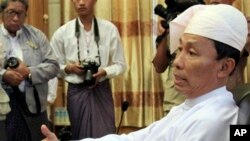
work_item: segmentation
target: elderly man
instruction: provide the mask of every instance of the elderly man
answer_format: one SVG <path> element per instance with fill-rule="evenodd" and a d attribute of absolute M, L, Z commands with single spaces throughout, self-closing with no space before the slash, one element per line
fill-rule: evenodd
<path fill-rule="evenodd" d="M 243 14 L 232 6 L 226 5 L 199 5 L 190 8 L 180 15 L 170 23 L 170 46 L 172 52 L 178 49 L 176 58 L 173 63 L 174 67 L 174 78 L 175 88 L 186 97 L 185 102 L 178 106 L 174 107 L 166 117 L 150 125 L 146 128 L 126 135 L 108 135 L 99 139 L 86 139 L 86 141 L 94 140 L 101 141 L 116 141 L 120 140 L 125 141 L 197 141 L 229 141 L 229 128 L 231 124 L 236 124 L 238 111 L 238 108 L 234 101 L 231 93 L 225 89 L 228 77 L 233 71 L 236 65 L 239 60 L 240 54 L 246 42 L 247 34 L 247 23 Z M 42 131 L 47 137 L 47 141 L 52 141 L 57 140 L 54 135 L 44 126 L 42 126 Z"/>
<path fill-rule="evenodd" d="M 11 111 L 8 115 L 6 121 L 6 132 L 8 137 L 7 141 L 37 141 L 43 138 L 39 132 L 41 124 L 48 124 L 48 119 L 46 111 L 48 88 L 48 80 L 56 76 L 59 71 L 59 66 L 53 53 L 49 43 L 45 35 L 39 30 L 31 26 L 24 24 L 26 18 L 28 7 L 28 0 L 4 0 L 1 4 L 2 20 L 3 22 L 0 26 L 0 39 L 3 49 L 1 56 L 3 56 L 6 63 L 2 69 L 1 67 L 0 77 L 1 83 L 10 98 L 10 103 Z"/>

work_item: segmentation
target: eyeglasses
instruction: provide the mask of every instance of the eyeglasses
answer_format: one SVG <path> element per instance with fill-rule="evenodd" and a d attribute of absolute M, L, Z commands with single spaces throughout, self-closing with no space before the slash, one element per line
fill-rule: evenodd
<path fill-rule="evenodd" d="M 4 12 L 7 17 L 11 18 L 15 17 L 15 14 L 16 16 L 17 14 L 18 18 L 23 18 L 27 15 L 26 14 L 25 12 L 21 12 L 17 11 L 10 9 L 12 10 L 8 10 Z"/>

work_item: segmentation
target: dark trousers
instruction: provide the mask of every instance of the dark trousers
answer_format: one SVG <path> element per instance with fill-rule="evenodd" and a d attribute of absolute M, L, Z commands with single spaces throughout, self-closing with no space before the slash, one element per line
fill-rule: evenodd
<path fill-rule="evenodd" d="M 9 96 L 10 100 L 10 103 L 11 111 L 7 116 L 6 123 L 6 127 L 7 141 L 39 141 L 43 139 L 44 138 L 40 130 L 40 128 L 42 124 L 47 124 L 45 125 L 49 126 L 49 123 L 46 111 L 42 112 L 39 114 L 35 116 L 31 116 L 27 114 L 23 108 L 22 104 L 20 104 L 20 97 L 17 97 L 21 95 L 22 94 L 15 91 L 10 87 L 3 85 L 3 87 Z"/>
<path fill-rule="evenodd" d="M 2 141 L 6 141 L 7 140 L 6 137 L 6 128 L 5 121 L 0 121 L 0 140 Z"/>

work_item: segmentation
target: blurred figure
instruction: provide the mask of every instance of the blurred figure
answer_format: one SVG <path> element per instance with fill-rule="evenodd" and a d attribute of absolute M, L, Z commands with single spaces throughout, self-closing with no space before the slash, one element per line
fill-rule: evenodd
<path fill-rule="evenodd" d="M 47 106 L 48 82 L 49 80 L 57 75 L 59 71 L 59 66 L 53 53 L 49 43 L 45 35 L 39 30 L 29 25 L 24 24 L 26 18 L 28 7 L 28 0 L 5 0 L 1 2 L 2 22 L 3 22 L 0 26 L 0 38 L 3 48 L 3 57 L 5 63 L 0 73 L 1 83 L 10 98 L 10 103 L 11 111 L 7 116 L 6 123 L 7 141 L 37 141 L 43 138 L 42 134 L 38 132 L 42 124 L 50 125 L 49 124 L 46 110 Z"/>
<path fill-rule="evenodd" d="M 5 91 L 2 87 L 1 82 L 0 85 L 0 139 L 4 141 L 6 141 L 7 140 L 6 135 L 7 137 L 6 132 L 6 124 L 5 122 L 7 114 L 10 112 L 9 99 L 9 97 Z M 2 68 L 4 64 L 3 59 L 4 61 L 4 57 L 3 55 L 4 50 L 2 44 L 0 44 L 0 71 L 2 71 Z"/>
<path fill-rule="evenodd" d="M 117 29 L 111 22 L 94 17 L 94 8 L 97 0 L 72 0 L 72 2 L 78 15 L 78 17 L 68 22 L 57 30 L 52 37 L 51 44 L 59 60 L 61 72 L 61 74 L 68 83 L 67 102 L 67 106 L 71 127 L 73 140 L 82 138 L 91 137 L 97 138 L 111 133 L 115 133 L 115 127 L 114 106 L 111 88 L 110 86 L 109 79 L 121 74 L 126 70 L 126 65 L 120 37 Z"/>
<path fill-rule="evenodd" d="M 58 82 L 58 78 L 56 77 L 54 78 L 50 80 L 49 79 L 48 86 L 48 92 L 47 101 L 51 104 L 53 104 L 55 102 L 57 95 Z"/>

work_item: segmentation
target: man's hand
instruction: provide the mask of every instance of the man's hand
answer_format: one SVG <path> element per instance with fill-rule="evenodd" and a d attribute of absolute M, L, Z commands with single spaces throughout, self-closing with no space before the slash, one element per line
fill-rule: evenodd
<path fill-rule="evenodd" d="M 68 74 L 76 74 L 80 75 L 84 73 L 84 68 L 78 64 L 68 64 L 65 68 L 65 72 Z"/>
<path fill-rule="evenodd" d="M 29 75 L 30 71 L 28 67 L 25 65 L 27 64 L 25 64 L 21 61 L 19 61 L 19 66 L 17 68 L 13 69 L 11 69 L 19 73 L 24 77 L 22 78 L 27 78 Z"/>
<path fill-rule="evenodd" d="M 93 74 L 93 76 L 96 80 L 96 81 L 95 85 L 94 85 L 89 88 L 94 88 L 102 77 L 105 77 L 107 74 L 105 70 L 104 69 L 100 69 L 97 73 Z"/>
<path fill-rule="evenodd" d="M 25 78 L 20 73 L 13 70 L 7 70 L 3 75 L 3 81 L 9 85 L 12 86 L 18 86 Z"/>
<path fill-rule="evenodd" d="M 41 127 L 41 131 L 42 133 L 46 138 L 41 141 L 58 141 L 58 139 L 55 134 L 48 129 L 46 125 L 42 125 Z"/>

